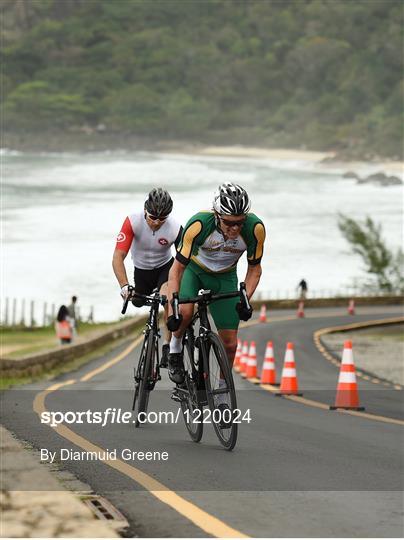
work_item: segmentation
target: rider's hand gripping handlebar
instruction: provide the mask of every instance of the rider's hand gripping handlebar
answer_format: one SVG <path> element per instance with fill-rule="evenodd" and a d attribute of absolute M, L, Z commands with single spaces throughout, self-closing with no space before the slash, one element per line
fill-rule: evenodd
<path fill-rule="evenodd" d="M 123 315 L 125 314 L 128 306 L 128 304 L 131 299 L 134 292 L 134 287 L 132 286 L 128 286 L 128 293 L 124 301 L 121 313 Z"/>
<path fill-rule="evenodd" d="M 169 331 L 174 332 L 178 330 L 182 321 L 182 316 L 179 312 L 179 303 L 178 292 L 174 292 L 173 295 L 171 302 L 173 313 L 172 315 L 168 317 L 167 322 L 167 327 Z"/>
<path fill-rule="evenodd" d="M 240 299 L 242 304 L 244 304 L 244 307 L 249 310 L 251 309 L 251 305 L 250 305 L 248 297 L 246 291 L 246 287 L 245 282 L 241 282 L 240 285 Z"/>
<path fill-rule="evenodd" d="M 176 320 L 180 319 L 179 318 L 179 301 L 178 292 L 174 292 L 173 295 L 173 297 L 171 303 L 173 311 L 173 315 Z"/>
<path fill-rule="evenodd" d="M 243 281 L 240 285 L 240 302 L 236 304 L 236 310 L 239 316 L 240 320 L 246 321 L 250 319 L 253 313 L 253 309 L 250 304 L 246 291 L 246 287 Z"/>

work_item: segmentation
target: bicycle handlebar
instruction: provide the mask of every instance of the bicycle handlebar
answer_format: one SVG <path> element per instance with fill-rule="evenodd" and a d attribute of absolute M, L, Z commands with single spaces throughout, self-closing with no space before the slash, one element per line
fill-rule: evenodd
<path fill-rule="evenodd" d="M 197 297 L 189 298 L 179 298 L 177 293 L 173 293 L 173 298 L 171 303 L 173 310 L 173 314 L 176 320 L 180 319 L 179 318 L 179 304 L 195 303 L 199 303 L 203 301 L 207 303 L 210 303 L 217 300 L 224 299 L 233 298 L 239 296 L 240 300 L 244 307 L 250 309 L 251 307 L 247 296 L 245 283 L 241 281 L 239 291 L 224 293 L 213 295 L 210 290 L 202 290 Z"/>
<path fill-rule="evenodd" d="M 154 294 L 148 295 L 144 295 L 140 293 L 135 292 L 134 288 L 130 286 L 129 289 L 129 293 L 127 297 L 124 301 L 121 313 L 123 316 L 126 312 L 128 304 L 132 299 L 137 298 L 142 299 L 146 301 L 145 305 L 151 305 L 155 302 L 157 302 L 163 306 L 167 303 L 167 297 L 164 295 L 160 295 L 156 289 Z"/>

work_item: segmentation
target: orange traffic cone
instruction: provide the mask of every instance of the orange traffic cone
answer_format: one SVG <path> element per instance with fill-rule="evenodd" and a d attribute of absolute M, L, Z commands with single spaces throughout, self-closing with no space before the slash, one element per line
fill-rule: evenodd
<path fill-rule="evenodd" d="M 355 315 L 355 306 L 354 299 L 350 299 L 349 301 L 348 312 L 349 315 Z"/>
<path fill-rule="evenodd" d="M 289 342 L 288 341 L 287 345 L 282 373 L 280 392 L 276 394 L 277 396 L 286 395 L 294 395 L 301 396 L 304 394 L 298 392 L 298 383 L 295 364 L 294 357 L 294 348 L 293 343 Z"/>
<path fill-rule="evenodd" d="M 298 318 L 304 318 L 304 302 L 302 301 L 300 301 L 298 306 L 297 315 Z"/>
<path fill-rule="evenodd" d="M 276 377 L 275 364 L 272 341 L 268 341 L 266 348 L 265 357 L 262 370 L 261 377 L 261 384 L 276 384 Z"/>
<path fill-rule="evenodd" d="M 359 397 L 356 379 L 355 367 L 353 359 L 352 342 L 348 340 L 344 344 L 343 354 L 337 388 L 336 400 L 334 406 L 330 406 L 330 410 L 334 410 L 340 408 L 347 409 L 364 410 L 364 407 L 359 407 Z"/>
<path fill-rule="evenodd" d="M 261 308 L 259 318 L 259 322 L 265 323 L 267 321 L 266 310 L 266 305 L 262 305 Z"/>
<path fill-rule="evenodd" d="M 244 341 L 243 344 L 242 348 L 242 352 L 240 362 L 239 371 L 240 373 L 244 373 L 246 371 L 248 358 L 248 341 Z"/>
<path fill-rule="evenodd" d="M 257 365 L 256 348 L 255 341 L 252 341 L 250 345 L 247 364 L 245 373 L 247 378 L 256 378 L 257 376 Z"/>
<path fill-rule="evenodd" d="M 242 347 L 241 341 L 242 340 L 238 339 L 237 346 L 237 348 L 234 360 L 233 367 L 235 369 L 238 371 L 240 364 L 241 359 Z"/>

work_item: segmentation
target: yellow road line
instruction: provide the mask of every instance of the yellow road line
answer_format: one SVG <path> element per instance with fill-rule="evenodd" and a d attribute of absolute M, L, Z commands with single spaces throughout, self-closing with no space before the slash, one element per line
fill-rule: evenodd
<path fill-rule="evenodd" d="M 404 421 L 397 419 L 372 414 L 360 411 L 347 410 L 341 409 L 336 409 L 333 413 L 337 412 L 343 414 L 347 414 L 361 417 L 377 421 L 399 425 L 404 425 Z M 329 411 L 329 405 L 324 403 L 298 396 L 290 396 L 286 395 L 282 398 L 309 406 Z M 279 388 L 273 386 L 268 384 L 261 384 L 260 387 L 269 392 L 273 394 L 279 393 Z"/>
<path fill-rule="evenodd" d="M 162 502 L 166 504 L 188 519 L 205 532 L 213 536 L 223 538 L 248 538 L 248 536 L 233 528 L 172 491 L 164 485 L 140 470 L 120 460 L 107 460 L 102 460 L 105 464 L 131 478 Z M 52 428 L 61 436 L 72 442 L 81 448 L 88 451 L 101 452 L 105 451 L 65 426 L 60 424 Z M 83 376 L 79 381 L 87 381 L 119 362 L 129 354 L 141 341 L 144 336 L 141 335 L 119 355 Z M 54 384 L 47 389 L 41 392 L 35 397 L 33 405 L 34 411 L 39 415 L 46 410 L 45 405 L 46 396 L 67 385 L 76 384 L 76 380 L 72 379 L 66 382 Z M 337 410 L 338 412 L 396 424 L 404 425 L 403 421 L 378 416 L 356 411 Z M 329 408 L 325 404 L 297 396 L 285 396 L 286 399 L 299 402 L 322 409 Z M 260 324 L 259 319 L 242 324 L 242 328 Z M 274 392 L 279 392 L 278 388 L 267 385 L 260 385 L 263 389 Z M 281 317 L 268 320 L 268 322 L 287 320 L 292 320 L 296 317 Z"/>
<path fill-rule="evenodd" d="M 325 348 L 320 341 L 320 336 L 329 333 L 345 330 L 355 329 L 370 326 L 377 326 L 385 324 L 391 324 L 404 322 L 404 317 L 396 317 L 392 318 L 352 323 L 346 325 L 326 328 L 315 331 L 313 337 L 316 346 L 320 353 L 328 360 L 338 367 L 340 364 Z M 337 409 L 335 412 L 357 416 L 372 420 L 400 425 L 404 425 L 403 420 L 371 414 L 366 412 Z M 309 406 L 325 410 L 329 410 L 329 405 L 324 403 L 298 396 L 283 396 L 283 398 Z M 268 384 L 260 384 L 261 388 L 274 394 L 279 393 L 279 388 Z M 366 380 L 379 384 L 381 380 L 374 378 L 372 379 L 368 376 L 357 371 L 357 375 Z M 275 319 L 267 322 L 272 322 L 286 320 L 293 320 L 297 317 L 283 318 Z M 401 385 L 393 385 L 389 383 L 382 383 L 398 390 L 402 390 Z M 253 326 L 253 324 L 266 324 L 264 323 L 259 323 L 259 320 L 255 320 L 245 326 Z M 238 374 L 246 380 L 248 380 L 244 374 Z M 256 384 L 256 381 L 249 381 L 252 382 Z"/>
<path fill-rule="evenodd" d="M 148 491 L 159 500 L 169 506 L 189 520 L 206 533 L 219 538 L 249 538 L 249 536 L 231 527 L 222 521 L 182 497 L 149 475 L 121 460 L 102 459 L 103 463 L 129 477 Z M 84 450 L 102 454 L 106 450 L 97 446 L 64 425 L 60 424 L 52 428 L 56 433 Z M 46 411 L 45 400 L 49 394 L 69 385 L 75 384 L 77 380 L 73 379 L 68 381 L 51 385 L 50 387 L 36 395 L 33 404 L 33 409 L 39 416 Z M 87 380 L 118 362 L 134 348 L 141 340 L 141 336 L 119 355 L 102 366 L 103 369 L 99 368 L 89 373 L 79 380 Z"/>

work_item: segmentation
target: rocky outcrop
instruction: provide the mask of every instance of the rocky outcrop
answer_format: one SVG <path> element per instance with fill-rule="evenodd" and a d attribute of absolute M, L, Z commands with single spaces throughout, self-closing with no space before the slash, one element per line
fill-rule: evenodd
<path fill-rule="evenodd" d="M 350 178 L 357 179 L 359 180 L 360 178 L 358 174 L 352 171 L 349 171 L 343 174 L 343 178 Z"/>
<path fill-rule="evenodd" d="M 364 178 L 360 178 L 360 177 L 357 173 L 350 171 L 343 174 L 343 178 L 349 178 L 356 179 L 358 184 L 363 184 L 374 183 L 378 184 L 382 186 L 401 185 L 403 184 L 402 180 L 398 177 L 394 176 L 389 176 L 382 172 L 378 172 L 370 175 Z"/>

